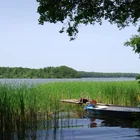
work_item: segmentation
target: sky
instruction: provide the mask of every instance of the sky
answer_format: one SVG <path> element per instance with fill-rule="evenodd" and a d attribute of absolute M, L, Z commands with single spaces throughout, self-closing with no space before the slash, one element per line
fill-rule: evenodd
<path fill-rule="evenodd" d="M 34 0 L 22 0 L 24 1 L 16 0 L 1 0 L 0 9 L 0 67 L 15 67 L 38 68 L 42 68 L 52 66 L 54 67 L 64 65 L 72 68 L 78 71 L 97 72 L 121 72 L 140 73 L 140 62 L 139 55 L 134 53 L 131 47 L 124 46 L 124 42 L 128 40 L 132 35 L 137 34 L 137 28 L 132 25 L 120 31 L 116 26 L 117 25 L 112 25 L 105 21 L 102 26 L 98 25 L 99 24 L 85 26 L 83 25 L 79 27 L 79 33 L 75 41 L 69 41 L 69 38 L 66 33 L 60 34 L 59 31 L 63 25 L 59 23 L 56 24 L 46 23 L 43 26 L 38 24 L 39 15 L 37 12 L 38 3 Z"/>

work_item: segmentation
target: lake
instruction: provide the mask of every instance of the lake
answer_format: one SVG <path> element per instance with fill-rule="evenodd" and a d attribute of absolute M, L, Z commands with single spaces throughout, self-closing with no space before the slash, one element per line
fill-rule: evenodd
<path fill-rule="evenodd" d="M 84 118 L 78 117 L 80 118 L 74 118 L 72 117 L 74 113 L 72 114 L 71 112 L 71 118 L 64 118 L 54 119 L 51 121 L 44 120 L 44 121 L 41 120 L 37 122 L 37 124 L 33 128 L 25 130 L 24 132 L 24 136 L 23 134 L 21 135 L 25 137 L 20 137 L 20 139 L 31 140 L 140 140 L 140 129 L 133 127 L 132 123 L 129 121 L 119 119 L 115 118 Z M 50 128 L 48 128 L 48 124 L 52 124 Z M 16 136 L 14 139 L 18 139 Z"/>
<path fill-rule="evenodd" d="M 80 81 L 133 81 L 136 79 L 134 78 L 120 77 L 122 78 L 84 78 L 68 79 L 0 79 L 0 83 L 10 83 L 15 84 L 13 83 L 20 84 L 24 83 L 37 84 L 45 83 L 54 82 L 65 82 Z"/>

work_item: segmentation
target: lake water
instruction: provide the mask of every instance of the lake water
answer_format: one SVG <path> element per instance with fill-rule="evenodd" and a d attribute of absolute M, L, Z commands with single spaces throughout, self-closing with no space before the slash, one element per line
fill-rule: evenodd
<path fill-rule="evenodd" d="M 51 140 L 140 140 L 140 129 L 133 127 L 131 122 L 125 120 L 121 120 L 116 118 L 99 118 L 101 119 L 95 118 L 65 118 L 61 119 L 53 120 L 51 123 L 53 128 L 47 129 L 47 126 L 46 128 L 48 122 L 46 121 L 40 121 L 37 123 L 36 130 L 30 129 L 32 130 L 26 130 L 26 134 L 24 138 L 26 140 Z"/>
<path fill-rule="evenodd" d="M 56 82 L 65 82 L 80 81 L 133 81 L 136 79 L 134 78 L 128 78 L 122 77 L 120 78 L 84 78 L 68 79 L 0 79 L 0 83 L 10 83 L 15 84 L 13 83 L 20 84 L 24 83 L 37 84 L 45 83 Z"/>
<path fill-rule="evenodd" d="M 126 120 L 122 120 L 115 118 L 81 118 L 80 116 L 75 118 L 73 117 L 68 118 L 62 117 L 64 118 L 53 119 L 53 121 L 48 123 L 48 121 L 44 120 L 39 120 L 36 122 L 31 123 L 30 128 L 29 126 L 25 127 L 25 123 L 21 123 L 21 127 L 18 134 L 15 133 L 13 137 L 8 139 L 7 134 L 8 136 L 8 131 L 4 130 L 6 134 L 1 134 L 1 131 L 0 134 L 0 140 L 140 140 L 140 129 L 135 127 L 134 128 L 133 122 L 128 121 Z M 83 78 L 79 79 L 0 79 L 0 83 L 13 83 L 20 84 L 25 83 L 36 84 L 54 82 L 75 81 L 133 81 L 136 79 L 134 78 Z M 48 128 L 48 124 L 52 124 L 52 127 Z M 23 128 L 22 125 L 24 126 Z"/>

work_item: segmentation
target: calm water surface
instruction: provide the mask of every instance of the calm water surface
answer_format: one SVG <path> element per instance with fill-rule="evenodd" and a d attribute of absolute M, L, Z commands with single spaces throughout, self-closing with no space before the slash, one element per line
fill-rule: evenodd
<path fill-rule="evenodd" d="M 108 118 L 109 119 L 101 118 L 103 119 L 93 118 L 76 119 L 74 118 L 66 119 L 62 118 L 64 119 L 59 119 L 52 124 L 57 127 L 52 127 L 52 128 L 47 130 L 45 129 L 39 129 L 34 133 L 30 132 L 32 131 L 26 133 L 27 137 L 27 138 L 24 139 L 32 139 L 34 134 L 34 138 L 38 140 L 140 140 L 140 129 L 132 127 L 132 123 L 128 121 L 124 120 Z M 38 121 L 38 126 L 43 126 L 47 125 L 47 121 L 40 121 L 39 123 Z"/>
<path fill-rule="evenodd" d="M 136 79 L 134 78 L 78 78 L 76 79 L 0 79 L 0 83 L 9 83 L 16 84 L 14 83 L 19 84 L 23 84 L 21 83 L 28 84 L 26 83 L 35 84 L 47 83 L 54 82 L 66 82 L 71 81 L 69 82 L 76 81 L 133 81 Z"/>

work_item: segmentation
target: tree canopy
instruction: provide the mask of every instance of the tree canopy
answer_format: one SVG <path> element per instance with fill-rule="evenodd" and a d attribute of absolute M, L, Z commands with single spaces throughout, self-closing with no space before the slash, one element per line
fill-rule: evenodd
<path fill-rule="evenodd" d="M 134 53 L 140 53 L 140 30 L 138 30 L 138 34 L 137 35 L 133 35 L 129 40 L 130 41 L 127 41 L 123 44 L 126 46 L 130 46 L 134 49 L 132 50 L 136 52 Z"/>
<path fill-rule="evenodd" d="M 34 69 L 18 67 L 0 67 L 0 78 L 77 78 L 78 76 L 78 75 L 77 71 L 69 67 L 65 66 L 61 66 L 59 67 L 47 67 L 38 69 Z"/>
<path fill-rule="evenodd" d="M 78 32 L 78 26 L 81 24 L 87 25 L 88 24 L 93 24 L 97 23 L 102 24 L 102 20 L 106 20 L 112 24 L 117 24 L 118 28 L 123 28 L 129 25 L 130 24 L 134 24 L 134 25 L 139 22 L 140 16 L 140 0 L 36 0 L 39 4 L 37 12 L 38 12 L 40 16 L 39 19 L 39 23 L 43 25 L 45 23 L 43 22 L 55 23 L 60 22 L 63 24 L 60 33 L 65 32 L 67 32 L 70 37 L 71 40 L 75 39 L 76 35 Z"/>
<path fill-rule="evenodd" d="M 139 73 L 108 73 L 96 72 L 92 72 L 76 71 L 75 69 L 65 66 L 61 66 L 59 67 L 47 67 L 36 69 L 27 68 L 17 67 L 0 67 L 0 78 L 83 78 L 96 77 L 94 78 L 101 77 L 106 77 L 104 78 L 113 77 L 115 78 L 120 77 L 139 77 L 140 75 Z"/>

